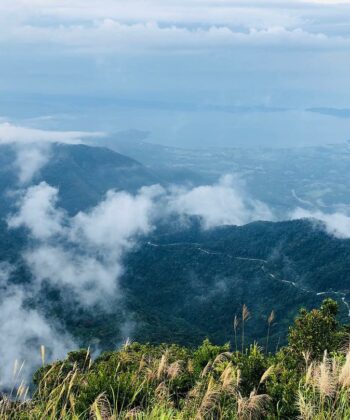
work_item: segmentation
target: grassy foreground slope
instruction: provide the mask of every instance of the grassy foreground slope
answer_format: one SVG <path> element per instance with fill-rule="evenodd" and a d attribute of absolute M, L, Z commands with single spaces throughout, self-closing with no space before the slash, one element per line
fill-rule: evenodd
<path fill-rule="evenodd" d="M 93 361 L 88 350 L 69 353 L 66 359 L 43 367 L 35 373 L 32 399 L 26 399 L 29 390 L 22 384 L 14 388 L 12 399 L 4 396 L 0 403 L 0 418 L 5 419 L 215 419 L 345 419 L 350 417 L 350 353 L 348 349 L 349 329 L 337 321 L 338 304 L 330 299 L 326 299 L 319 309 L 308 311 L 302 309 L 289 331 L 288 345 L 271 354 L 266 352 L 270 328 L 274 321 L 273 312 L 266 322 L 266 338 L 263 343 L 245 346 L 244 334 L 238 339 L 235 333 L 238 323 L 244 328 L 250 315 L 247 307 L 243 306 L 240 316 L 235 318 L 232 330 L 234 345 L 215 346 L 206 340 L 197 348 L 182 347 L 177 345 L 158 345 L 127 343 L 117 351 L 105 353 Z"/>

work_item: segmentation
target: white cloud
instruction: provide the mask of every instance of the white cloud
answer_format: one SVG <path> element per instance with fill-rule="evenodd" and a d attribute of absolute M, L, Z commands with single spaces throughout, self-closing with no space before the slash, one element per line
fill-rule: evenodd
<path fill-rule="evenodd" d="M 24 259 L 34 278 L 38 289 L 45 280 L 62 292 L 61 293 L 63 299 L 78 306 L 87 307 L 98 304 L 107 312 L 109 311 L 108 300 L 118 298 L 118 280 L 123 271 L 120 259 L 116 257 L 113 261 L 108 258 L 103 257 L 99 257 L 97 249 L 93 255 L 89 255 L 83 250 L 76 250 L 69 249 L 69 244 L 65 247 L 57 245 L 52 245 L 43 243 L 25 252 Z"/>
<path fill-rule="evenodd" d="M 314 211 L 311 211 L 300 208 L 298 208 L 290 215 L 291 219 L 296 219 L 307 218 L 312 219 L 318 223 L 322 225 L 329 234 L 341 239 L 345 239 L 350 238 L 350 217 L 343 213 L 338 212 L 334 213 L 325 213 L 318 210 Z"/>
<path fill-rule="evenodd" d="M 0 263 L 0 284 L 2 291 L 0 301 L 0 316 L 2 321 L 0 324 L 0 335 L 2 339 L 0 342 L 0 387 L 1 389 L 17 386 L 24 380 L 28 382 L 33 371 L 40 365 L 41 361 L 40 346 L 45 345 L 48 360 L 53 360 L 64 357 L 68 350 L 74 349 L 76 345 L 70 337 L 62 331 L 58 332 L 55 327 L 48 322 L 38 311 L 25 305 L 26 298 L 30 295 L 31 291 L 25 290 L 23 286 L 10 284 L 9 280 L 13 268 L 5 263 Z M 14 370 L 15 363 L 18 367 L 17 374 Z M 20 373 L 19 367 L 24 363 Z"/>
<path fill-rule="evenodd" d="M 97 248 L 102 249 L 106 248 L 109 250 L 114 249 L 117 253 L 120 248 L 129 247 L 129 238 L 140 233 L 147 234 L 151 229 L 151 221 L 154 213 L 155 207 L 154 199 L 163 193 L 163 189 L 159 186 L 143 187 L 137 195 L 133 196 L 125 192 L 119 192 L 109 191 L 106 196 L 106 199 L 88 213 L 82 212 L 78 213 L 74 218 L 72 222 L 72 237 L 74 241 L 86 242 Z"/>
<path fill-rule="evenodd" d="M 16 215 L 9 218 L 8 223 L 9 227 L 16 228 L 22 226 L 26 227 L 34 238 L 44 240 L 61 233 L 63 228 L 62 223 L 63 225 L 64 212 L 56 209 L 56 205 L 58 198 L 58 190 L 43 182 L 38 185 L 29 188 L 20 202 L 20 207 L 19 211 Z"/>
<path fill-rule="evenodd" d="M 210 228 L 221 225 L 242 225 L 255 220 L 269 220 L 273 219 L 273 215 L 268 207 L 263 203 L 248 197 L 240 186 L 238 181 L 232 175 L 226 175 L 220 179 L 216 185 L 211 185 L 197 187 L 189 190 L 183 189 L 174 189 L 169 198 L 169 208 L 179 214 L 200 217 L 205 228 Z"/>
<path fill-rule="evenodd" d="M 44 144 L 24 145 L 16 148 L 17 155 L 15 165 L 18 170 L 18 177 L 20 184 L 25 184 L 31 181 L 36 174 L 45 166 L 48 161 L 50 155 L 50 151 L 48 145 Z"/>
<path fill-rule="evenodd" d="M 8 122 L 0 123 L 0 144 L 29 144 L 45 142 L 50 143 L 61 143 L 74 144 L 81 143 L 83 138 L 102 136 L 105 135 L 100 132 L 66 131 L 55 131 L 43 130 L 15 125 Z"/>

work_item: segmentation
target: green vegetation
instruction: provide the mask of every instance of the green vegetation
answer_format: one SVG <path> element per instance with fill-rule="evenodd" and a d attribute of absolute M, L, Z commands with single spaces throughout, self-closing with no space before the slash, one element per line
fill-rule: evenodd
<path fill-rule="evenodd" d="M 195 349 L 176 345 L 127 343 L 117 351 L 104 353 L 93 361 L 88 349 L 69 353 L 66 359 L 41 368 L 34 375 L 32 397 L 26 400 L 28 390 L 23 384 L 16 386 L 11 397 L 4 397 L 0 403 L 0 418 L 5 419 L 174 419 L 320 419 L 318 420 L 350 418 L 350 351 L 346 346 L 349 336 L 348 328 L 337 321 L 338 304 L 330 299 L 325 299 L 319 309 L 308 311 L 301 309 L 294 323 L 289 329 L 288 344 L 272 354 L 258 344 L 246 345 L 242 327 L 245 322 L 245 332 L 249 327 L 247 323 L 250 316 L 248 308 L 244 306 L 239 317 L 235 318 L 232 332 L 234 345 L 213 345 L 208 339 Z M 274 321 L 273 312 L 266 320 L 267 335 L 264 345 L 269 341 L 270 328 Z"/>

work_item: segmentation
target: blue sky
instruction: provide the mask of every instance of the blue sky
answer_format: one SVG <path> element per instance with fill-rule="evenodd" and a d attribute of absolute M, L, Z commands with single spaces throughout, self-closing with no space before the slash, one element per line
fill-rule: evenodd
<path fill-rule="evenodd" d="M 339 113 L 338 109 L 350 109 L 350 1 L 228 0 L 59 0 L 0 0 L 0 116 L 3 120 L 38 128 L 111 132 L 128 129 L 149 130 L 151 141 L 178 146 L 277 146 L 323 144 L 347 141 L 350 137 L 350 111 Z"/>

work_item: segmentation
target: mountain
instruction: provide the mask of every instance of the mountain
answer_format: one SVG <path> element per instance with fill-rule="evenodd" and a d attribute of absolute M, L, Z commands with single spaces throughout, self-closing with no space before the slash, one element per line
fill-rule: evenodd
<path fill-rule="evenodd" d="M 106 148 L 93 147 L 84 145 L 55 145 L 52 154 L 52 158 L 48 164 L 42 170 L 40 176 L 40 180 L 44 180 L 49 184 L 53 186 L 59 187 L 61 199 L 61 205 L 72 212 L 75 212 L 90 206 L 96 205 L 107 191 L 111 189 L 124 190 L 130 192 L 134 192 L 143 186 L 156 184 L 162 181 L 157 175 L 137 161 L 126 156 L 112 151 Z"/>
<path fill-rule="evenodd" d="M 251 312 L 251 319 L 248 323 L 247 334 L 251 341 L 263 338 L 266 334 L 266 320 L 273 309 L 276 314 L 276 322 L 273 328 L 273 344 L 286 338 L 287 328 L 300 306 L 311 307 L 318 304 L 327 296 L 339 301 L 343 320 L 348 322 L 350 291 L 350 240 L 340 240 L 329 236 L 319 227 L 306 220 L 298 220 L 278 223 L 257 222 L 241 227 L 230 226 L 204 231 L 194 224 L 192 228 L 171 233 L 159 232 L 128 256 L 126 263 L 127 271 L 122 282 L 130 298 L 130 305 L 137 314 L 141 328 L 135 336 L 140 339 L 151 339 L 158 342 L 164 339 L 155 326 L 161 324 L 166 338 L 173 341 L 197 343 L 205 337 L 221 343 L 233 338 L 232 322 L 234 315 L 239 315 L 244 303 Z"/>
<path fill-rule="evenodd" d="M 75 213 L 86 208 L 97 204 L 106 192 L 111 189 L 124 190 L 133 192 L 143 186 L 161 182 L 160 177 L 134 159 L 105 148 L 82 145 L 53 144 L 47 152 L 47 162 L 31 181 L 32 185 L 44 181 L 54 187 L 58 187 L 60 191 L 60 205 L 71 213 Z M 24 186 L 18 184 L 16 161 L 16 150 L 11 146 L 2 145 L 0 149 L 0 194 L 1 200 L 0 213 L 5 214 L 11 200 L 8 193 Z"/>

